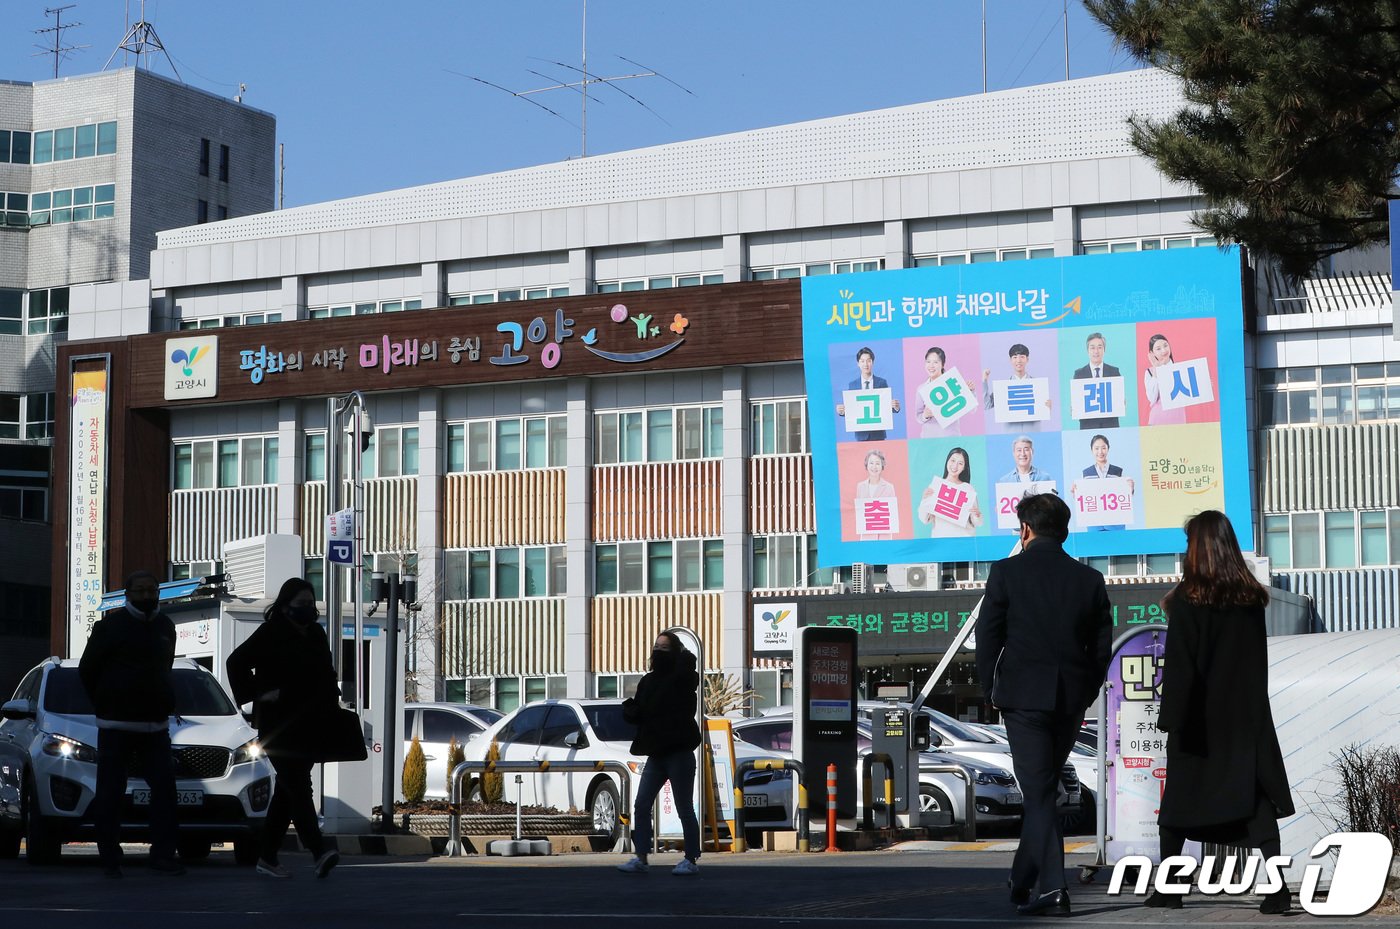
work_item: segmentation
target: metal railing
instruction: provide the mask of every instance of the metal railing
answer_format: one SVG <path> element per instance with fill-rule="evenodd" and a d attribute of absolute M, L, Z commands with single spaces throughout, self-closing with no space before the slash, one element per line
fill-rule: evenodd
<path fill-rule="evenodd" d="M 964 819 L 961 841 L 971 842 L 976 840 L 976 804 L 973 778 L 965 766 L 954 763 L 944 763 L 940 764 L 921 764 L 919 769 L 921 773 L 944 773 L 951 774 L 963 780 L 965 786 Z"/>
<path fill-rule="evenodd" d="M 732 838 L 732 847 L 736 853 L 746 850 L 743 787 L 744 774 L 753 770 L 768 770 L 775 771 L 788 769 L 793 771 L 797 782 L 797 799 L 794 815 L 798 852 L 810 851 L 810 841 L 806 779 L 802 765 L 794 759 L 750 759 L 740 762 L 735 770 L 734 797 L 735 834 Z"/>
<path fill-rule="evenodd" d="M 863 756 L 861 763 L 862 794 L 864 809 L 864 828 L 873 830 L 873 809 L 874 803 L 872 766 L 877 763 L 882 764 L 884 771 L 884 807 L 886 815 L 886 829 L 893 829 L 895 825 L 893 767 L 893 759 L 886 753 L 873 752 Z"/>
<path fill-rule="evenodd" d="M 449 839 L 444 852 L 444 857 L 459 857 L 465 854 L 461 837 L 462 780 L 465 775 L 472 772 L 495 773 L 598 772 L 618 773 L 620 790 L 618 816 L 622 829 L 619 844 L 622 850 L 631 850 L 630 809 L 631 784 L 628 767 L 620 761 L 600 760 L 595 762 L 572 761 L 514 762 L 491 761 L 487 762 L 463 762 L 453 769 L 450 779 L 450 810 Z"/>

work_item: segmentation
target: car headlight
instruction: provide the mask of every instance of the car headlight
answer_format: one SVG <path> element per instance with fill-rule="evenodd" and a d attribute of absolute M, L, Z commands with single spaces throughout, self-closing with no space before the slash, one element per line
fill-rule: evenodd
<path fill-rule="evenodd" d="M 1011 782 L 1013 778 L 1010 772 L 1003 769 L 991 768 L 987 769 L 973 769 L 975 784 L 988 785 Z"/>
<path fill-rule="evenodd" d="M 629 761 L 626 764 L 630 771 L 635 774 L 640 775 L 643 771 L 645 767 L 645 762 Z"/>
<path fill-rule="evenodd" d="M 45 734 L 42 744 L 42 749 L 44 753 L 53 757 L 71 759 L 82 762 L 97 763 L 97 752 L 95 748 L 79 741 L 59 734 Z"/>
<path fill-rule="evenodd" d="M 256 738 L 243 744 L 234 752 L 232 761 L 234 765 L 253 762 L 265 756 L 265 752 Z"/>

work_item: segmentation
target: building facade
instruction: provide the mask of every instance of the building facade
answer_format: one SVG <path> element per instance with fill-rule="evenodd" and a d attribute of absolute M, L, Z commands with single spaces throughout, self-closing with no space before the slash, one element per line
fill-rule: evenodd
<path fill-rule="evenodd" d="M 115 331 L 140 332 L 150 329 L 149 264 L 159 230 L 266 211 L 273 206 L 274 119 L 268 114 L 135 68 L 34 83 L 0 82 L 0 475 L 0 598 L 6 605 L 0 620 L 0 653 L 13 658 L 16 667 L 0 656 L 0 681 L 11 681 L 43 649 L 49 618 L 51 502 L 49 481 L 52 450 L 56 346 L 66 341 L 73 314 L 90 314 Z"/>
<path fill-rule="evenodd" d="M 753 650 L 754 599 L 975 585 L 986 566 L 963 564 L 819 568 L 802 374 L 798 277 L 1216 244 L 1189 223 L 1199 201 L 1130 148 L 1126 116 L 1163 117 L 1182 104 L 1172 77 L 1143 71 L 960 98 L 607 155 L 164 231 L 150 262 L 148 336 L 90 312 L 71 320 L 76 352 L 107 357 L 122 401 L 110 458 L 131 488 L 115 489 L 106 560 L 109 588 L 133 557 L 166 564 L 173 578 L 216 572 L 225 542 L 274 531 L 301 535 L 307 577 L 320 579 L 325 554 L 327 396 L 365 390 L 375 427 L 367 457 L 366 560 L 378 569 L 412 570 L 420 577 L 409 685 L 419 694 L 510 706 L 543 696 L 625 694 L 657 630 L 679 623 L 696 629 L 707 644 L 707 665 L 741 679 L 760 694 L 760 706 L 783 702 L 786 668 Z M 1366 438 L 1395 424 L 1277 422 L 1276 389 L 1308 355 L 1345 344 L 1354 418 L 1398 363 L 1388 304 L 1333 311 L 1254 269 L 1249 382 L 1256 516 L 1270 554 L 1280 559 L 1274 515 L 1293 517 L 1293 491 L 1331 485 L 1300 474 L 1315 459 L 1306 443 L 1340 428 L 1356 474 L 1392 473 L 1386 447 Z M 1362 585 L 1400 561 L 1394 522 L 1387 523 L 1386 565 L 1362 568 L 1374 545 L 1375 512 L 1392 519 L 1393 496 L 1330 495 L 1325 512 L 1351 512 L 1357 565 L 1335 568 Z M 218 338 L 216 394 L 186 401 L 158 390 L 171 339 Z M 647 359 L 605 359 L 609 326 L 637 327 L 676 348 Z M 1112 578 L 1148 583 L 1178 570 L 1175 553 L 1101 559 Z M 1290 556 L 1284 583 L 1316 597 L 1322 623 L 1350 629 L 1313 575 L 1328 572 Z M 927 666 L 932 652 L 904 656 L 905 669 Z M 60 597 L 55 597 L 55 646 L 63 641 Z"/>

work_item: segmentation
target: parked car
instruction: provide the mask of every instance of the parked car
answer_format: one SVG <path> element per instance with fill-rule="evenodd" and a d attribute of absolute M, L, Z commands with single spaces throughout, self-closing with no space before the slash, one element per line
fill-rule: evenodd
<path fill-rule="evenodd" d="M 95 835 L 90 807 L 96 785 L 97 731 L 94 710 L 78 676 L 78 660 L 49 658 L 24 676 L 12 698 L 0 710 L 0 858 L 16 858 L 22 837 L 31 863 L 54 862 L 67 841 L 93 841 Z M 258 839 L 271 795 L 273 771 L 251 728 L 217 678 L 191 659 L 176 659 L 172 674 L 177 714 L 171 718 L 171 738 L 177 790 L 178 852 L 185 860 L 206 857 L 213 841 L 233 841 L 236 861 L 251 866 L 258 856 Z M 122 824 L 123 840 L 143 841 L 148 833 L 149 788 L 140 777 L 128 778 Z"/>
<path fill-rule="evenodd" d="M 995 766 L 1014 771 L 1009 745 L 996 739 L 987 732 L 972 724 L 966 723 L 924 705 L 920 710 L 929 720 L 930 730 L 935 746 L 975 760 L 984 766 Z M 1079 777 L 1074 767 L 1067 763 L 1061 770 L 1056 808 L 1063 814 L 1079 810 L 1082 803 Z M 876 711 L 890 705 L 877 701 L 861 701 L 858 711 L 862 718 L 870 719 Z M 898 704 L 906 709 L 910 708 L 910 704 Z"/>
<path fill-rule="evenodd" d="M 426 798 L 447 798 L 447 755 L 451 740 L 455 738 L 458 744 L 463 747 L 505 714 L 493 708 L 467 704 L 447 703 L 413 703 L 404 706 L 402 732 L 405 757 L 414 736 L 418 738 L 426 763 Z"/>
<path fill-rule="evenodd" d="M 974 782 L 974 801 L 979 822 L 1019 822 L 1022 811 L 1022 798 L 1010 771 L 951 752 L 936 750 L 921 753 L 921 762 L 930 766 L 949 763 L 960 764 L 967 769 Z M 748 825 L 769 828 L 792 828 L 791 777 L 787 771 L 752 773 L 744 781 L 745 817 Z M 941 822 L 940 813 L 950 813 L 953 825 L 966 822 L 964 782 L 955 775 L 930 771 L 920 771 L 919 820 L 930 825 Z M 734 723 L 735 738 L 763 751 L 770 756 L 791 757 L 793 717 L 788 712 L 770 714 Z M 760 806 L 755 797 L 765 775 L 773 782 L 783 782 L 787 794 L 766 791 L 765 796 L 778 798 Z M 857 724 L 857 754 L 861 758 L 872 750 L 872 739 L 868 721 Z M 816 797 L 809 783 L 809 803 Z"/>

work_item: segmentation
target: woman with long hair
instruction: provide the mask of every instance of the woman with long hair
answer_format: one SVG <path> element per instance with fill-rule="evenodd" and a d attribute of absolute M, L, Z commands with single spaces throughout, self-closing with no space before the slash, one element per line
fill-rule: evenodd
<path fill-rule="evenodd" d="M 274 791 L 267 811 L 257 872 L 268 877 L 291 877 L 291 871 L 279 864 L 279 852 L 290 823 L 294 822 L 300 842 L 313 854 L 315 876 L 323 879 L 339 861 L 339 853 L 322 838 L 312 792 L 311 769 L 321 759 L 325 722 L 339 705 L 340 694 L 326 632 L 319 624 L 314 587 L 302 578 L 287 579 L 264 613 L 264 622 L 226 660 L 228 676 L 237 704 L 252 703 L 260 741 L 276 773 Z"/>
<path fill-rule="evenodd" d="M 978 504 L 976 488 L 970 483 L 971 468 L 968 451 L 961 447 L 955 447 L 948 452 L 942 479 L 935 477 L 923 492 L 917 513 L 921 521 L 932 525 L 930 534 L 932 538 L 949 537 L 966 537 L 974 535 L 983 522 L 983 515 Z M 937 494 L 941 484 L 945 481 L 969 497 L 965 507 L 968 517 L 967 523 L 962 524 L 941 516 L 937 510 L 938 500 Z"/>
<path fill-rule="evenodd" d="M 1147 364 L 1143 377 L 1145 393 L 1149 404 L 1148 417 L 1148 425 L 1186 424 L 1187 420 L 1186 408 L 1166 409 L 1161 406 L 1161 398 L 1168 387 L 1161 382 L 1164 376 L 1159 376 L 1157 369 L 1164 365 L 1175 363 L 1170 344 L 1165 335 L 1158 333 L 1151 336 L 1148 341 Z"/>
<path fill-rule="evenodd" d="M 1164 600 L 1168 620 L 1159 727 L 1168 733 L 1166 777 L 1159 815 L 1161 859 L 1181 854 L 1185 840 L 1258 848 L 1266 858 L 1281 854 L 1277 820 L 1295 813 L 1269 703 L 1265 610 L 1270 595 L 1249 570 L 1228 517 L 1212 509 L 1192 517 L 1186 524 L 1187 545 L 1181 582 Z M 1285 887 L 1265 897 L 1259 912 L 1270 914 L 1286 913 L 1291 905 L 1291 892 Z M 1178 908 L 1184 895 L 1155 892 L 1144 901 L 1148 906 Z"/>
<path fill-rule="evenodd" d="M 696 717 L 700 681 L 694 654 L 685 649 L 676 634 L 664 631 L 654 640 L 649 671 L 639 682 L 635 696 L 623 702 L 624 719 L 636 725 L 636 735 L 630 750 L 633 755 L 647 756 L 635 798 L 633 826 L 635 857 L 617 867 L 626 873 L 643 873 L 649 870 L 648 857 L 652 842 L 652 814 L 654 802 L 663 785 L 669 780 L 684 838 L 684 859 L 672 869 L 675 876 L 697 875 L 700 852 L 700 832 L 692 795 L 696 770 L 696 750 L 702 741 Z"/>

